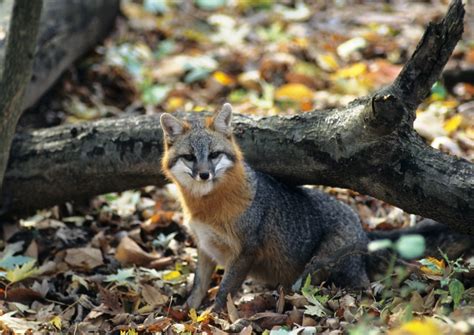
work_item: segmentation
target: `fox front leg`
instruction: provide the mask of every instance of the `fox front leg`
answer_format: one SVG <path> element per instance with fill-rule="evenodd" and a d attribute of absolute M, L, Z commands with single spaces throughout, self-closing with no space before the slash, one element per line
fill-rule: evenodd
<path fill-rule="evenodd" d="M 203 300 L 206 296 L 211 281 L 211 277 L 216 265 L 216 263 L 206 253 L 199 249 L 198 250 L 198 260 L 194 278 L 193 287 L 190 295 L 185 304 L 191 308 L 198 308 Z"/>
<path fill-rule="evenodd" d="M 227 264 L 225 269 L 224 276 L 219 288 L 214 305 L 213 306 L 213 311 L 217 312 L 221 311 L 226 304 L 228 293 L 233 294 L 239 289 L 246 278 L 251 268 L 255 256 L 241 254 Z"/>

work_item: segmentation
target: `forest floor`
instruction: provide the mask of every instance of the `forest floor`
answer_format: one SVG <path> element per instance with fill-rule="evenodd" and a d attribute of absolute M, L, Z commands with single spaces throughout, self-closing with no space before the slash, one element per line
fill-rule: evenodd
<path fill-rule="evenodd" d="M 466 334 L 474 332 L 474 258 L 452 259 L 440 257 L 411 261 L 409 266 L 399 266 L 372 283 L 371 292 L 355 293 L 326 284 L 318 286 L 305 285 L 301 292 L 284 292 L 280 289 L 262 286 L 249 280 L 223 313 L 210 313 L 207 309 L 212 303 L 224 271 L 218 267 L 204 305 L 198 310 L 184 310 L 183 304 L 189 292 L 196 261 L 196 246 L 184 229 L 175 187 L 169 185 L 164 188 L 150 187 L 98 196 L 80 203 L 70 203 L 39 211 L 34 216 L 3 219 L 0 246 L 0 327 L 4 334 L 42 332 L 46 333 L 187 334 L 195 333 L 286 334 Z M 19 130 L 100 119 L 161 112 L 213 110 L 230 101 L 238 114 L 281 115 L 340 106 L 392 82 L 414 49 L 429 21 L 441 18 L 448 6 L 442 1 L 423 2 L 395 1 L 391 4 L 357 1 L 337 1 L 339 5 L 297 1 L 295 6 L 278 4 L 271 0 L 232 1 L 233 5 L 223 6 L 224 0 L 199 0 L 176 4 L 171 1 L 146 0 L 142 3 L 124 1 L 114 32 L 100 45 L 70 68 L 41 102 L 22 117 Z M 472 161 L 474 157 L 474 85 L 468 83 L 438 82 L 417 112 L 415 128 L 433 147 Z M 378 200 L 344 189 L 320 187 L 357 211 L 366 230 L 391 230 L 416 224 L 421 218 Z M 474 67 L 473 8 L 468 6 L 465 33 L 447 67 Z"/>

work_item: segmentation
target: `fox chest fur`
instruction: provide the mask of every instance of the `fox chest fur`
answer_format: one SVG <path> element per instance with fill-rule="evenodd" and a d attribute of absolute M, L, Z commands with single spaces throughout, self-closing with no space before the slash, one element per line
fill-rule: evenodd
<path fill-rule="evenodd" d="M 199 220 L 190 218 L 190 219 L 185 220 L 185 225 L 193 236 L 199 248 L 219 264 L 225 266 L 228 260 L 232 258 L 233 255 L 238 253 L 239 247 L 238 243 L 236 243 L 235 239 L 229 238 L 229 235 L 222 231 L 214 228 L 213 226 Z"/>
<path fill-rule="evenodd" d="M 181 189 L 182 202 L 185 218 L 185 224 L 194 237 L 200 249 L 213 259 L 219 264 L 226 265 L 228 260 L 233 258 L 241 252 L 241 233 L 237 232 L 237 220 L 248 207 L 251 201 L 251 195 L 249 190 L 245 181 L 245 175 L 242 167 L 239 165 L 233 167 L 225 176 L 221 184 L 210 194 L 200 197 L 195 197 L 185 189 Z"/>

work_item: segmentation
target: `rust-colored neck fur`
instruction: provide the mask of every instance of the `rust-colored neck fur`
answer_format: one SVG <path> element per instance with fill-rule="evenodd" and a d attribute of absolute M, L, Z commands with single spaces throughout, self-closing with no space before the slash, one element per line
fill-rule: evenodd
<path fill-rule="evenodd" d="M 197 197 L 188 192 L 184 187 L 178 184 L 181 195 L 181 201 L 185 214 L 192 219 L 196 219 L 204 223 L 223 228 L 227 225 L 233 223 L 245 210 L 248 206 L 251 200 L 251 193 L 242 162 L 238 160 L 234 166 L 226 172 L 215 188 L 207 195 Z"/>

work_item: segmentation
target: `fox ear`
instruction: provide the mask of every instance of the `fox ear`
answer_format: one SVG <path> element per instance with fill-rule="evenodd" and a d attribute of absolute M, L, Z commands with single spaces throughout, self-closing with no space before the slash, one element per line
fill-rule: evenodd
<path fill-rule="evenodd" d="M 170 114 L 166 113 L 165 113 L 161 115 L 160 119 L 160 123 L 163 130 L 165 137 L 169 140 L 167 141 L 171 142 L 178 136 L 184 133 L 184 128 L 185 128 L 183 123 L 179 120 Z"/>
<path fill-rule="evenodd" d="M 225 103 L 222 107 L 222 108 L 214 117 L 213 122 L 213 126 L 215 130 L 222 133 L 227 136 L 230 136 L 232 133 L 232 129 L 231 125 L 232 119 L 232 107 L 230 103 Z"/>

